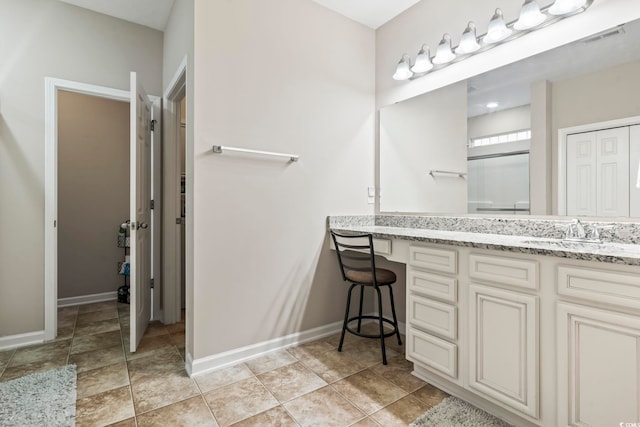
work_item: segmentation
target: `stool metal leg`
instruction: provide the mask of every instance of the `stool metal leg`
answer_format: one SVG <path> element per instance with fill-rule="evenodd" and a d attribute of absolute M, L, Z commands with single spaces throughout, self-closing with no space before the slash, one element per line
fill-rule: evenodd
<path fill-rule="evenodd" d="M 385 346 L 384 327 L 382 309 L 382 301 L 381 294 L 380 290 L 378 286 L 374 286 L 377 293 L 378 302 L 379 320 L 380 339 L 383 361 L 383 365 L 387 365 L 386 350 Z"/>
<path fill-rule="evenodd" d="M 394 324 L 395 330 L 396 328 L 396 333 L 398 340 L 398 344 L 402 346 L 402 343 L 399 331 L 397 319 L 396 315 L 395 306 L 392 287 L 390 284 L 388 287 L 389 289 L 391 306 Z"/>
<path fill-rule="evenodd" d="M 359 316 L 358 321 L 357 332 L 361 332 L 362 311 L 363 309 L 363 300 L 364 286 L 360 286 L 360 292 L 359 311 Z"/>
<path fill-rule="evenodd" d="M 350 308 L 350 304 L 352 292 L 353 288 L 357 285 L 353 284 L 352 284 L 349 289 L 344 320 L 343 325 L 340 341 L 338 348 L 338 351 L 341 352 L 347 326 Z"/>

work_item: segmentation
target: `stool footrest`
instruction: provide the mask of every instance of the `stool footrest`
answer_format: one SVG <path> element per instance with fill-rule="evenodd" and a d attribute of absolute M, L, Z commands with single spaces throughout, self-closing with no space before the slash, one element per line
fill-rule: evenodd
<path fill-rule="evenodd" d="M 348 319 L 347 322 L 346 330 L 351 333 L 358 336 L 366 338 L 374 338 L 379 339 L 381 338 L 380 334 L 367 334 L 359 332 L 356 330 L 352 329 L 349 325 L 351 322 L 363 319 L 370 319 L 378 321 L 380 320 L 378 316 L 368 315 L 360 316 L 356 316 Z M 389 337 L 394 335 L 398 332 L 393 321 L 389 319 L 383 317 L 382 322 L 389 324 L 394 328 L 389 332 L 383 334 L 384 338 Z M 375 325 L 378 326 L 378 324 Z"/>

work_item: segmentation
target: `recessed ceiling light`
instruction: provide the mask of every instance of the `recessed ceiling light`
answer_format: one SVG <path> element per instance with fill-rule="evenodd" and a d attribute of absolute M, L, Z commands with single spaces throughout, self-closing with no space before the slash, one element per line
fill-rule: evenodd
<path fill-rule="evenodd" d="M 498 102 L 490 102 L 486 104 L 486 107 L 489 108 L 496 108 L 500 105 L 499 104 Z"/>

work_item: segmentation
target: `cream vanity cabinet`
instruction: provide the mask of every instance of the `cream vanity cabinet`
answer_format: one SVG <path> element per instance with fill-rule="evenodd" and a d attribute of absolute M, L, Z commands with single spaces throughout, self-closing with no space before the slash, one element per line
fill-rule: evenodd
<path fill-rule="evenodd" d="M 406 353 L 407 359 L 418 365 L 433 371 L 453 382 L 460 383 L 458 372 L 458 323 L 457 292 L 458 254 L 457 250 L 435 246 L 421 246 L 411 245 L 409 249 L 409 259 L 407 265 L 407 308 Z"/>
<path fill-rule="evenodd" d="M 469 365 L 467 383 L 468 388 L 483 397 L 501 406 L 509 408 L 536 419 L 539 413 L 538 390 L 539 366 L 539 316 L 537 291 L 538 283 L 538 261 L 491 254 L 470 252 L 468 259 L 468 319 L 469 341 L 467 347 Z"/>
<path fill-rule="evenodd" d="M 558 426 L 617 426 L 623 423 L 640 423 L 640 301 L 640 274 L 627 266 L 597 264 L 598 268 L 587 267 L 583 264 L 574 265 L 560 264 L 557 268 L 558 293 L 561 299 L 557 304 L 557 348 Z"/>

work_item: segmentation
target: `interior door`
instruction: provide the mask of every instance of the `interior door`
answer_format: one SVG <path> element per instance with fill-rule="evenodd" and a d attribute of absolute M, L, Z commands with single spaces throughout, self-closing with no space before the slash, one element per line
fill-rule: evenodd
<path fill-rule="evenodd" d="M 135 352 L 149 322 L 151 313 L 151 230 L 149 226 L 151 221 L 151 103 L 138 79 L 135 72 L 131 72 L 130 105 L 130 121 L 131 143 L 130 202 L 131 234 L 130 255 L 130 351 Z"/>
<path fill-rule="evenodd" d="M 596 174 L 597 192 L 596 203 L 598 216 L 629 217 L 629 127 L 622 127 L 597 131 L 597 163 Z"/>
<path fill-rule="evenodd" d="M 574 216 L 594 216 L 597 214 L 596 201 L 597 194 L 596 179 L 596 132 L 588 132 L 586 133 L 574 134 L 567 136 L 567 164 L 566 168 L 567 184 L 566 190 L 567 198 L 567 215 Z"/>

